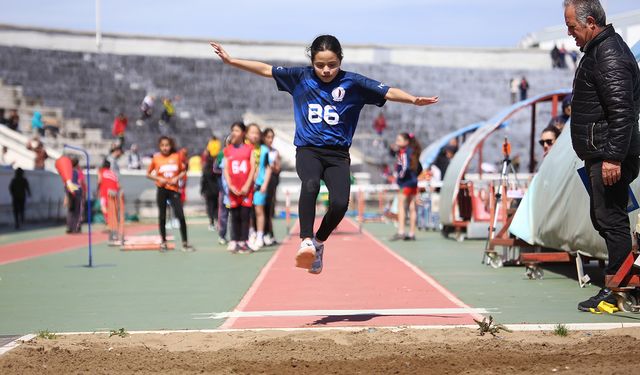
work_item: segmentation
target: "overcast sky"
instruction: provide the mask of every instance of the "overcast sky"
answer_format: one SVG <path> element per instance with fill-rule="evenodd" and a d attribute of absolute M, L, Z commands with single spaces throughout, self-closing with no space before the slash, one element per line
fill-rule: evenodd
<path fill-rule="evenodd" d="M 562 0 L 352 0 L 322 1 L 280 0 L 264 1 L 236 0 L 101 0 L 103 31 L 154 35 L 189 36 L 205 38 L 309 42 L 318 34 L 333 33 L 344 43 L 361 43 L 483 47 L 513 47 L 528 33 L 550 26 L 563 24 Z M 86 30 L 95 30 L 95 0 L 0 0 L 0 23 Z M 602 0 L 609 15 L 640 9 L 640 0 Z"/>

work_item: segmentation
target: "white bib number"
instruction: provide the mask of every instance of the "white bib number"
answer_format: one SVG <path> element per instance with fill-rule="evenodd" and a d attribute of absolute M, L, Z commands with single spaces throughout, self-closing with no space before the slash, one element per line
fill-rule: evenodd
<path fill-rule="evenodd" d="M 337 125 L 340 119 L 335 107 L 331 105 L 327 105 L 323 108 L 320 104 L 309 104 L 308 109 L 308 118 L 309 122 L 314 123 L 319 123 L 323 121 L 330 125 Z"/>
<path fill-rule="evenodd" d="M 246 174 L 248 170 L 246 160 L 239 161 L 237 160 L 233 160 L 231 164 L 232 174 Z"/>

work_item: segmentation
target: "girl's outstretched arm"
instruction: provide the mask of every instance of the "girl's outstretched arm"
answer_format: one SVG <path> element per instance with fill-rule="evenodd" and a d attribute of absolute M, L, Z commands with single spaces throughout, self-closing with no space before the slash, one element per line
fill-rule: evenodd
<path fill-rule="evenodd" d="M 412 104 L 419 106 L 423 106 L 437 103 L 439 99 L 437 96 L 433 97 L 417 97 L 407 93 L 401 89 L 395 88 L 390 88 L 385 96 L 386 100 L 403 103 Z"/>
<path fill-rule="evenodd" d="M 227 52 L 223 48 L 219 43 L 214 42 L 210 42 L 210 44 L 213 48 L 215 52 L 218 56 L 224 63 L 249 72 L 268 78 L 272 78 L 272 66 L 268 64 L 256 61 L 237 59 L 231 58 Z"/>

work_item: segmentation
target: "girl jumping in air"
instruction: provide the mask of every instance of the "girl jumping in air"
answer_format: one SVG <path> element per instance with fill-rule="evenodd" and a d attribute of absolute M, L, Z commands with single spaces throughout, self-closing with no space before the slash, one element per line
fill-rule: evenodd
<path fill-rule="evenodd" d="M 260 62 L 232 58 L 219 43 L 210 43 L 215 52 L 225 64 L 265 77 L 275 79 L 278 89 L 290 93 L 293 97 L 295 123 L 296 169 L 301 181 L 299 204 L 300 236 L 302 241 L 296 256 L 296 266 L 315 274 L 322 272 L 324 243 L 343 218 L 348 207 L 350 188 L 350 161 L 349 150 L 360 112 L 365 104 L 383 105 L 388 100 L 421 106 L 437 103 L 438 97 L 416 97 L 396 88 L 390 88 L 384 84 L 358 74 L 341 70 L 343 56 L 341 44 L 333 35 L 323 35 L 316 38 L 308 49 L 312 66 L 287 68 L 280 66 L 276 67 Z M 314 235 L 315 204 L 320 188 L 320 180 L 324 180 L 328 189 L 330 198 L 329 207 L 318 230 Z"/>
<path fill-rule="evenodd" d="M 188 242 L 186 223 L 179 191 L 179 182 L 186 174 L 186 168 L 182 158 L 175 148 L 175 144 L 172 138 L 165 136 L 161 136 L 158 142 L 159 152 L 154 155 L 147 172 L 147 178 L 155 181 L 157 186 L 157 203 L 159 211 L 159 228 L 162 241 L 160 249 L 161 253 L 167 251 L 166 232 L 166 221 L 167 201 L 171 205 L 180 224 L 180 231 L 182 242 L 182 250 L 187 252 L 196 251 Z"/>

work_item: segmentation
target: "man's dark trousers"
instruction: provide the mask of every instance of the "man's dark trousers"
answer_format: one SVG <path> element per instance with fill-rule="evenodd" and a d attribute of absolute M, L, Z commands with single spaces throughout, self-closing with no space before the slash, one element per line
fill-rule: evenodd
<path fill-rule="evenodd" d="M 628 189 L 630 184 L 638 175 L 640 164 L 640 158 L 636 155 L 627 157 L 621 164 L 621 179 L 613 185 L 605 187 L 602 175 L 602 160 L 585 160 L 585 166 L 589 174 L 591 186 L 590 209 L 591 219 L 594 227 L 605 240 L 609 257 L 608 265 L 604 272 L 608 275 L 615 274 L 632 249 L 632 243 L 629 218 L 627 211 L 629 199 Z"/>

